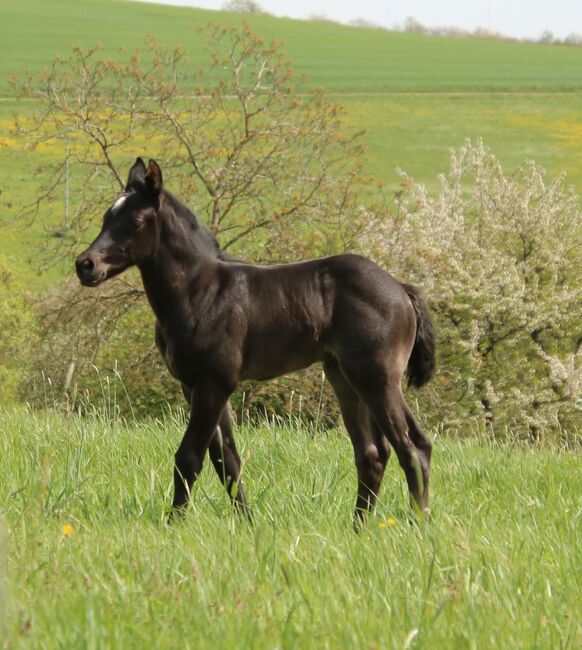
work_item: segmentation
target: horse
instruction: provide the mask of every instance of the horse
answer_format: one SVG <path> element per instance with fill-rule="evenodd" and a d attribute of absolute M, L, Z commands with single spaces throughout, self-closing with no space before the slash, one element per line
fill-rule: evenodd
<path fill-rule="evenodd" d="M 409 385 L 419 387 L 427 383 L 435 371 L 435 335 L 427 303 L 415 287 L 400 282 L 369 259 L 351 253 L 285 264 L 260 266 L 230 258 L 192 212 L 164 188 L 161 167 L 152 159 L 147 166 L 139 157 L 130 169 L 124 192 L 105 213 L 100 234 L 75 260 L 77 274 L 83 286 L 94 287 L 135 265 L 139 269 L 147 298 L 156 317 L 155 340 L 171 374 L 180 382 L 189 406 L 189 423 L 175 456 L 172 513 L 182 514 L 188 504 L 193 483 L 201 471 L 206 451 L 235 506 L 251 516 L 241 479 L 241 463 L 234 437 L 227 402 L 240 380 L 266 380 L 322 362 L 325 375 L 335 393 L 354 452 L 358 484 L 354 524 L 362 523 L 374 508 L 388 459 L 393 448 L 407 480 L 411 504 L 420 514 L 428 513 L 431 441 L 421 429 L 404 398 L 400 382 L 406 372 Z"/>

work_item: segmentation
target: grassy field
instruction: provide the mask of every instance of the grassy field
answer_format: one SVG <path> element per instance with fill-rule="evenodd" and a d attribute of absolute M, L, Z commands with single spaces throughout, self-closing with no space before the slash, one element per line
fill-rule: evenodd
<path fill-rule="evenodd" d="M 582 469 L 578 457 L 555 448 L 538 449 L 436 439 L 431 523 L 423 528 L 408 523 L 404 479 L 394 459 L 389 466 L 377 513 L 359 536 L 351 530 L 351 512 L 355 491 L 355 474 L 349 442 L 343 433 L 311 434 L 285 424 L 239 429 L 239 445 L 246 458 L 244 476 L 257 521 L 253 529 L 233 514 L 213 470 L 207 466 L 193 492 L 194 506 L 184 522 L 167 527 L 163 517 L 171 497 L 171 464 L 183 425 L 180 416 L 157 422 L 137 423 L 15 412 L 0 414 L 0 447 L 2 551 L 0 597 L 5 648 L 133 648 L 156 647 L 211 648 L 577 648 L 582 644 L 580 597 L 582 590 Z"/>
<path fill-rule="evenodd" d="M 280 40 L 297 73 L 308 75 L 311 84 L 323 86 L 346 106 L 350 126 L 358 130 L 365 127 L 368 147 L 367 168 L 395 190 L 398 186 L 397 166 L 436 189 L 438 174 L 447 169 L 449 149 L 461 145 L 465 139 L 482 137 L 507 168 L 511 169 L 525 158 L 533 158 L 554 175 L 564 170 L 573 184 L 582 188 L 582 155 L 579 144 L 582 133 L 582 49 L 467 39 L 438 38 L 317 22 L 312 23 L 260 15 L 247 17 L 252 28 L 264 36 Z M 35 264 L 28 261 L 32 247 L 47 238 L 46 229 L 62 211 L 63 205 L 53 205 L 30 230 L 24 232 L 11 221 L 15 199 L 36 196 L 35 168 L 59 151 L 30 151 L 11 135 L 12 114 L 29 115 L 35 104 L 13 100 L 7 76 L 26 67 L 37 72 L 49 65 L 54 55 L 67 56 L 74 44 L 89 47 L 101 43 L 104 56 L 122 57 L 144 45 L 148 34 L 154 34 L 165 44 L 182 43 L 195 65 L 206 63 L 203 39 L 193 28 L 212 21 L 240 24 L 241 15 L 113 0 L 51 0 L 4 0 L 0 6 L 0 100 L 0 165 L 3 170 L 0 199 L 4 208 L 1 224 L 0 253 L 12 257 L 12 262 L 37 287 L 55 277 L 54 272 L 35 280 Z M 127 152 L 128 163 L 137 154 L 148 155 L 148 151 Z"/>
<path fill-rule="evenodd" d="M 252 28 L 262 35 L 285 42 L 285 50 L 298 72 L 308 74 L 314 83 L 335 92 L 371 94 L 381 92 L 412 91 L 555 90 L 582 90 L 580 71 L 582 49 L 467 39 L 433 38 L 416 35 L 350 27 L 320 22 L 307 22 L 260 15 L 246 17 Z M 7 90 L 6 75 L 25 65 L 36 71 L 49 63 L 53 54 L 66 55 L 73 45 L 102 44 L 105 55 L 118 56 L 119 47 L 129 51 L 143 46 L 145 34 L 155 34 L 163 44 L 183 43 L 193 61 L 199 64 L 203 55 L 203 41 L 191 28 L 213 21 L 241 24 L 242 15 L 117 0 L 50 0 L 3 0 L 0 9 L 0 37 L 3 53 L 0 63 L 0 90 Z"/>
<path fill-rule="evenodd" d="M 159 421 L 125 423 L 113 417 L 85 417 L 0 410 L 0 647 L 17 648 L 425 648 L 577 648 L 582 646 L 582 464 L 578 453 L 550 446 L 531 448 L 476 439 L 461 442 L 439 437 L 435 441 L 430 526 L 410 525 L 404 477 L 392 459 L 376 513 L 359 536 L 352 531 L 351 514 L 355 493 L 355 474 L 349 442 L 344 432 L 310 433 L 288 423 L 241 427 L 237 435 L 245 460 L 244 477 L 257 522 L 253 529 L 235 516 L 211 468 L 207 467 L 193 492 L 194 507 L 184 522 L 168 527 L 164 518 L 172 494 L 172 461 L 185 423 L 178 414 Z M 397 166 L 435 188 L 437 174 L 447 168 L 449 148 L 481 136 L 508 169 L 529 156 L 544 165 L 552 175 L 565 170 L 571 182 L 582 188 L 582 49 L 440 38 L 255 16 L 248 21 L 260 34 L 280 39 L 297 72 L 306 74 L 346 106 L 350 128 L 367 128 L 368 170 L 398 187 Z M 213 21 L 241 22 L 237 15 L 112 0 L 4 0 L 0 5 L 0 204 L 0 252 L 23 274 L 25 285 L 40 289 L 60 272 L 38 268 L 36 251 L 63 207 L 56 203 L 26 232 L 13 221 L 15 199 L 35 197 L 36 167 L 62 151 L 29 151 L 10 134 L 12 113 L 29 116 L 36 104 L 13 99 L 6 76 L 26 65 L 38 72 L 57 54 L 66 56 L 73 45 L 102 43 L 105 56 L 125 56 L 154 32 L 166 44 L 183 43 L 194 63 L 204 62 L 203 44 L 191 27 Z"/>

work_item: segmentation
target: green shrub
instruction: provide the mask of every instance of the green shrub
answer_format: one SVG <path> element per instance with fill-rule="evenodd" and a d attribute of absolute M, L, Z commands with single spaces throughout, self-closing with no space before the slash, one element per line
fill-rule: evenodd
<path fill-rule="evenodd" d="M 529 161 L 510 174 L 504 173 L 498 160 L 481 142 L 474 145 L 469 142 L 452 153 L 449 173 L 441 176 L 438 195 L 430 196 L 424 186 L 402 173 L 402 187 L 394 206 L 376 210 L 363 243 L 374 257 L 398 276 L 417 284 L 423 289 L 435 313 L 439 340 L 439 372 L 422 401 L 422 410 L 429 412 L 431 421 L 462 432 L 473 420 L 497 436 L 509 429 L 537 438 L 546 430 L 564 432 L 580 426 L 579 402 L 582 395 L 581 349 L 582 343 L 582 249 L 579 199 L 561 176 L 548 182 L 543 169 Z"/>
<path fill-rule="evenodd" d="M 154 317 L 143 295 L 137 273 L 129 273 L 125 277 L 112 280 L 96 290 L 82 288 L 74 278 L 56 287 L 36 305 L 41 325 L 40 335 L 32 351 L 33 367 L 27 386 L 26 398 L 38 406 L 65 406 L 70 409 L 85 411 L 96 408 L 112 414 L 133 415 L 147 414 L 156 415 L 168 407 L 183 402 L 179 387 L 168 373 L 154 344 Z"/>

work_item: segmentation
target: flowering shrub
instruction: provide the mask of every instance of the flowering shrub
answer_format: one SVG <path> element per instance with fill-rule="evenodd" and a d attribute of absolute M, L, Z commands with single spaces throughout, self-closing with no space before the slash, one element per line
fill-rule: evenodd
<path fill-rule="evenodd" d="M 571 431 L 580 425 L 582 321 L 582 229 L 579 200 L 572 188 L 566 187 L 563 174 L 548 182 L 544 170 L 532 162 L 526 162 L 512 174 L 505 174 L 499 162 L 482 142 L 466 144 L 451 154 L 450 172 L 439 177 L 439 193 L 432 197 L 425 187 L 403 172 L 401 189 L 394 207 L 385 205 L 370 212 L 370 226 L 362 242 L 369 253 L 395 274 L 422 287 L 435 313 L 439 336 L 439 373 L 423 408 L 429 411 L 431 420 L 462 431 L 469 426 L 472 418 L 497 436 L 510 428 L 536 438 L 549 429 Z"/>

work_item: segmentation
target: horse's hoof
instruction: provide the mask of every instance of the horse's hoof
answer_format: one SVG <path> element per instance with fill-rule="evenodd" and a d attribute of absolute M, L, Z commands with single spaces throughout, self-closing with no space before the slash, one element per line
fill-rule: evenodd
<path fill-rule="evenodd" d="M 167 513 L 166 518 L 166 524 L 171 525 L 179 521 L 183 521 L 185 517 L 186 511 L 186 506 L 172 506 L 171 510 Z"/>
<path fill-rule="evenodd" d="M 254 520 L 253 516 L 252 511 L 248 506 L 240 506 L 237 508 L 238 512 L 247 523 L 252 527 L 254 527 Z"/>

